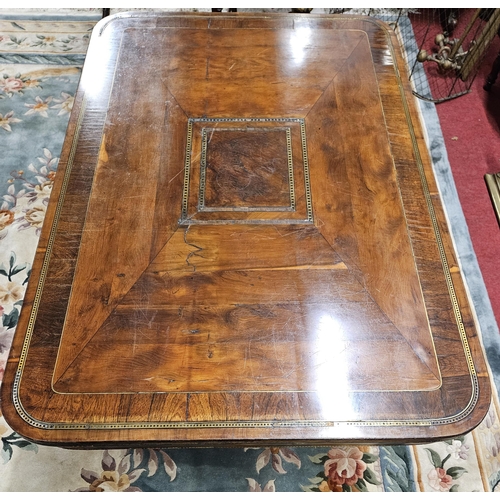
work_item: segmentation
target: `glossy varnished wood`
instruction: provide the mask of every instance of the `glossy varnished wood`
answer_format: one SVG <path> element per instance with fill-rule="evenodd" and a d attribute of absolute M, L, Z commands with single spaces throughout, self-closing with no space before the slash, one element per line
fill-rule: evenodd
<path fill-rule="evenodd" d="M 31 278 L 2 389 L 3 413 L 15 430 L 33 440 L 53 444 L 84 446 L 163 443 L 192 445 L 278 443 L 330 443 L 334 441 L 412 442 L 466 433 L 480 422 L 489 407 L 490 389 L 483 356 L 445 220 L 396 36 L 387 26 L 372 19 L 341 16 L 259 15 L 121 15 L 103 20 L 94 31 Z"/>

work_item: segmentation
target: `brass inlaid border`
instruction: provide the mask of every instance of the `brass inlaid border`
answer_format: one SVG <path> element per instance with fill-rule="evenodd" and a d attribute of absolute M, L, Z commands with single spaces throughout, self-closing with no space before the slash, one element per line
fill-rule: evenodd
<path fill-rule="evenodd" d="M 305 122 L 303 119 L 300 123 L 301 132 L 302 146 L 303 160 L 306 196 L 307 215 L 307 219 L 312 221 L 313 219 L 312 203 L 310 183 L 309 169 L 307 149 L 306 133 L 305 128 Z"/>
<path fill-rule="evenodd" d="M 63 206 L 66 192 L 69 182 L 84 117 L 87 101 L 84 94 L 75 129 L 74 135 L 61 187 L 59 198 L 58 198 L 44 257 L 29 319 L 25 339 L 20 354 L 18 367 L 14 379 L 12 396 L 14 407 L 23 420 L 33 425 L 33 421 L 39 422 L 29 415 L 24 408 L 20 399 L 19 394 L 20 384 L 29 348 L 40 303 L 55 240 L 57 229 Z"/>
<path fill-rule="evenodd" d="M 231 422 L 220 421 L 214 422 L 125 422 L 103 423 L 64 423 L 44 422 L 34 418 L 24 409 L 19 394 L 20 383 L 24 369 L 44 286 L 59 221 L 79 138 L 86 105 L 85 95 L 80 110 L 57 205 L 51 227 L 46 251 L 43 261 L 27 328 L 13 384 L 12 399 L 19 416 L 30 425 L 36 428 L 50 430 L 58 430 L 152 429 L 207 428 L 257 428 L 358 426 L 389 427 L 396 426 L 419 427 L 452 424 L 461 421 L 472 412 L 479 398 L 479 382 L 467 337 L 449 267 L 437 217 L 435 212 L 420 153 L 406 95 L 403 88 L 402 81 L 395 55 L 395 51 L 389 31 L 384 25 L 370 18 L 360 18 L 352 16 L 351 19 L 377 24 L 379 28 L 385 31 L 387 43 L 394 61 L 393 65 L 406 118 L 427 207 L 429 212 L 454 313 L 472 384 L 472 393 L 468 405 L 457 414 L 447 417 L 430 419 L 353 421 L 285 421 Z M 188 143 L 192 135 L 192 121 L 190 126 L 188 121 Z M 185 181 L 189 174 L 189 170 L 185 169 Z"/>
<path fill-rule="evenodd" d="M 442 265 L 443 271 L 447 285 L 454 314 L 463 348 L 471 379 L 472 393 L 468 405 L 460 412 L 455 416 L 444 419 L 446 424 L 456 422 L 465 418 L 472 412 L 479 399 L 479 382 L 461 313 L 460 308 L 452 278 L 450 269 L 439 225 L 431 196 L 429 187 L 425 173 L 424 167 L 411 117 L 409 106 L 404 90 L 394 48 L 390 34 L 384 25 L 378 24 L 386 33 L 388 43 L 394 63 L 393 65 L 398 84 L 399 89 L 405 115 L 407 121 L 418 170 L 421 180 L 424 194 L 432 225 L 434 231 Z"/>
<path fill-rule="evenodd" d="M 287 154 L 288 172 L 288 177 L 290 192 L 289 190 L 290 200 L 290 206 L 291 210 L 295 211 L 296 207 L 294 182 L 293 165 L 292 144 L 291 137 L 291 131 L 289 127 L 287 127 L 286 130 Z"/>
<path fill-rule="evenodd" d="M 188 124 L 184 171 L 184 182 L 181 215 L 179 221 L 180 225 L 198 224 L 205 225 L 234 224 L 278 224 L 282 225 L 314 223 L 306 138 L 305 122 L 304 118 L 284 117 L 269 118 L 255 117 L 232 117 L 228 118 L 210 117 L 204 118 L 188 118 Z M 190 188 L 193 135 L 193 127 L 195 123 L 281 123 L 285 124 L 290 122 L 299 124 L 300 130 L 300 135 L 304 176 L 305 201 L 306 205 L 305 219 L 216 219 L 211 220 L 197 219 L 189 216 L 189 198 Z M 270 206 L 241 208 L 243 207 L 205 207 L 206 175 L 206 162 L 208 142 L 208 133 L 206 128 L 201 129 L 200 176 L 200 181 L 197 208 L 199 212 L 296 212 L 295 182 L 293 170 L 294 166 L 293 160 L 291 131 L 289 127 L 285 127 L 286 135 L 287 157 L 290 205 L 286 207 L 276 207 Z"/>
<path fill-rule="evenodd" d="M 200 182 L 199 191 L 198 206 L 198 210 L 203 210 L 205 207 L 206 178 L 206 162 L 208 142 L 207 139 L 207 129 L 203 128 L 201 132 L 202 136 L 202 144 L 200 164 Z"/>
<path fill-rule="evenodd" d="M 188 119 L 188 123 L 187 136 L 185 157 L 184 174 L 183 196 L 182 201 L 182 210 L 181 219 L 187 219 L 188 207 L 189 183 L 190 176 L 191 156 L 192 143 L 193 123 L 193 119 Z"/>

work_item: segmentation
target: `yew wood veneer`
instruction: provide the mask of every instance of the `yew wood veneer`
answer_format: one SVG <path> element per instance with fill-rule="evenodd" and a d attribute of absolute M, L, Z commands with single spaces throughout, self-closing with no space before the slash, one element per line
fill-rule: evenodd
<path fill-rule="evenodd" d="M 491 395 L 485 363 L 430 164 L 415 103 L 395 33 L 386 24 L 367 18 L 346 16 L 205 14 L 123 14 L 102 20 L 93 32 L 27 294 L 2 388 L 3 411 L 12 428 L 33 441 L 70 446 L 171 445 L 327 444 L 335 441 L 406 442 L 444 438 L 470 431 L 487 413 Z"/>

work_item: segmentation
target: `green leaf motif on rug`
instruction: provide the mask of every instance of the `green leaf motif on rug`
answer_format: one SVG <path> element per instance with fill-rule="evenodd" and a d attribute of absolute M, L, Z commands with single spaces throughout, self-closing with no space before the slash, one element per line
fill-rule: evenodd
<path fill-rule="evenodd" d="M 15 447 L 29 451 L 38 452 L 38 446 L 34 443 L 29 442 L 14 432 L 5 437 L 1 437 L 2 444 L 2 448 L 0 452 L 2 458 L 5 463 L 9 462 L 13 455 Z"/>
<path fill-rule="evenodd" d="M 26 31 L 22 26 L 15 22 L 11 22 L 11 25 L 16 28 L 21 29 L 21 30 Z"/>
<path fill-rule="evenodd" d="M 4 328 L 9 329 L 15 328 L 17 325 L 19 317 L 19 310 L 15 308 L 8 314 L 4 314 L 2 317 L 2 324 Z"/>

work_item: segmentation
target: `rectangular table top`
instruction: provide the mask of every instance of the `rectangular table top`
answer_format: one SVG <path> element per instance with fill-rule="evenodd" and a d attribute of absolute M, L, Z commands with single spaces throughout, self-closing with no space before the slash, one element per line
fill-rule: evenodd
<path fill-rule="evenodd" d="M 404 442 L 442 438 L 467 432 L 481 421 L 489 407 L 490 393 L 487 371 L 435 183 L 414 100 L 395 33 L 383 23 L 370 18 L 348 16 L 201 14 L 120 14 L 103 20 L 94 28 L 32 274 L 2 389 L 3 413 L 11 426 L 27 438 L 48 444 L 94 446 L 170 444 L 199 446 L 268 443 L 320 444 L 335 441 Z"/>

